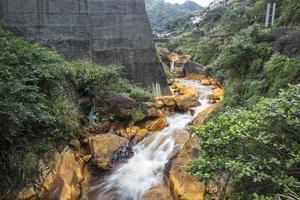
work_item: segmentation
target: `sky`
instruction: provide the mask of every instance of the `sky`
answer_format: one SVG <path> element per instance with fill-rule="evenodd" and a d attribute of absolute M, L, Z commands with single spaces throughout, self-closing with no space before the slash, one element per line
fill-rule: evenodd
<path fill-rule="evenodd" d="M 209 3 L 213 0 L 191 0 L 199 4 L 200 5 L 205 7 L 209 5 Z M 180 3 L 180 4 L 185 2 L 187 0 L 165 0 L 166 2 L 175 3 Z"/>

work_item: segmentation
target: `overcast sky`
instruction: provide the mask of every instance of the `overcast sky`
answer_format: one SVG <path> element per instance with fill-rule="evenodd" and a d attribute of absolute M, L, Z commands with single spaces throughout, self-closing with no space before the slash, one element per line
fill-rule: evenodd
<path fill-rule="evenodd" d="M 205 7 L 209 5 L 209 3 L 213 0 L 191 0 L 197 3 L 202 6 L 206 6 Z M 183 3 L 187 0 L 165 0 L 166 2 L 175 3 Z"/>

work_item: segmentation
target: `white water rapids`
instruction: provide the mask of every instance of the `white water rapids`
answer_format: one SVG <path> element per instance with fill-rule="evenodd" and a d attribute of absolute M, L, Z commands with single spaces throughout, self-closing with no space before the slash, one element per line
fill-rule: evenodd
<path fill-rule="evenodd" d="M 209 106 L 207 95 L 211 94 L 212 90 L 211 86 L 204 86 L 196 81 L 185 79 L 177 79 L 186 85 L 198 88 L 200 95 L 199 101 L 201 105 L 194 108 L 194 116 L 192 116 L 188 113 L 177 113 L 167 117 L 167 119 L 169 126 L 158 132 L 144 139 L 139 143 L 133 147 L 134 156 L 128 160 L 128 162 L 122 165 L 108 176 L 98 185 L 90 187 L 90 192 L 95 193 L 95 200 L 139 200 L 147 190 L 148 191 L 152 186 L 159 184 L 163 179 L 163 170 L 169 159 L 173 155 L 173 151 L 176 146 L 174 138 L 176 130 L 184 128 L 190 122 L 202 111 Z"/>

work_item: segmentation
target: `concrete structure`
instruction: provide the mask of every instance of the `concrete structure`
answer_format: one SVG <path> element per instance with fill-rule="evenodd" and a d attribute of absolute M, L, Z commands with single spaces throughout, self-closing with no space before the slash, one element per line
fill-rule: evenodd
<path fill-rule="evenodd" d="M 31 41 L 37 41 L 56 50 L 64 55 L 69 60 L 86 59 L 101 64 L 121 63 L 124 67 L 124 73 L 128 79 L 141 84 L 151 90 L 152 85 L 157 83 L 162 87 L 161 90 L 163 94 L 169 91 L 167 84 L 166 78 L 161 65 L 157 57 L 150 27 L 143 0 L 0 0 L 0 22 L 9 30 L 20 36 L 23 36 Z"/>

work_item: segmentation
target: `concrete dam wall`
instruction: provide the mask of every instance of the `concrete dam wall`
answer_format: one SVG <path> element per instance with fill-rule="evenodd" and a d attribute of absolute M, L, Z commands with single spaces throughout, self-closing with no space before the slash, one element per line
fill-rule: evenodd
<path fill-rule="evenodd" d="M 163 94 L 169 91 L 164 72 L 156 54 L 151 28 L 146 12 L 143 0 L 0 0 L 0 23 L 7 29 L 19 36 L 22 36 L 31 41 L 37 41 L 61 53 L 69 60 L 75 60 L 82 59 L 92 61 L 99 64 L 111 64 L 115 63 L 120 64 L 124 67 L 124 73 L 126 78 L 147 88 L 151 89 L 153 83 L 159 83 Z"/>

